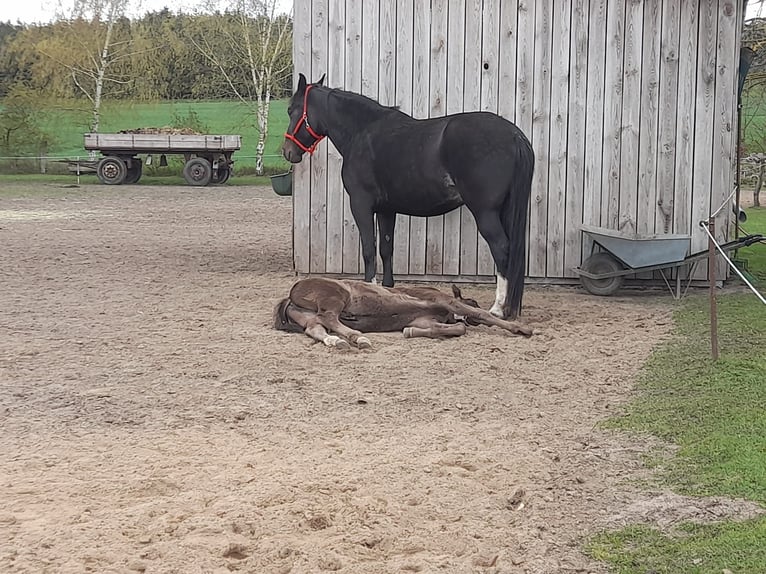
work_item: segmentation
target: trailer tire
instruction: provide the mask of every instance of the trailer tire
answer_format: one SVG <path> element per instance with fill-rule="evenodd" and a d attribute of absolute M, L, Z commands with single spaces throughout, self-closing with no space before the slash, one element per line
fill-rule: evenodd
<path fill-rule="evenodd" d="M 129 184 L 134 184 L 138 182 L 141 177 L 142 173 L 142 160 L 138 158 L 131 159 L 131 166 L 127 170 L 126 176 L 124 182 L 124 183 Z"/>
<path fill-rule="evenodd" d="M 128 171 L 125 161 L 119 157 L 111 156 L 107 156 L 100 160 L 97 167 L 97 175 L 101 183 L 108 185 L 117 185 L 121 184 L 125 181 Z"/>
<path fill-rule="evenodd" d="M 593 274 L 601 274 L 621 271 L 625 268 L 615 257 L 608 253 L 603 251 L 591 255 L 582 265 L 583 270 Z M 580 280 L 585 289 L 592 294 L 599 296 L 609 296 L 616 292 L 622 285 L 625 276 L 617 276 L 598 279 L 593 279 L 581 275 Z"/>
<path fill-rule="evenodd" d="M 213 175 L 211 179 L 211 183 L 216 184 L 224 184 L 229 178 L 231 174 L 231 168 L 227 165 L 220 165 L 217 169 L 217 173 Z"/>
<path fill-rule="evenodd" d="M 206 186 L 211 182 L 212 176 L 212 167 L 210 161 L 201 157 L 195 157 L 187 161 L 183 169 L 183 174 L 184 178 L 189 185 L 200 186 Z"/>

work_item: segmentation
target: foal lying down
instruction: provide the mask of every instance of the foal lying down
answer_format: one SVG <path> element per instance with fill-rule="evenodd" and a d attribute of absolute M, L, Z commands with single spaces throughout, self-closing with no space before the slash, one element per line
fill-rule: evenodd
<path fill-rule="evenodd" d="M 514 322 L 500 319 L 480 308 L 473 302 L 462 298 L 458 289 L 453 287 L 454 297 L 429 286 L 399 286 L 389 288 L 367 282 L 324 278 L 306 278 L 298 281 L 292 286 L 289 296 L 278 303 L 274 311 L 274 328 L 281 330 L 303 333 L 328 346 L 347 349 L 352 345 L 361 348 L 371 348 L 371 343 L 364 333 L 402 331 L 405 338 L 420 337 L 439 338 L 461 336 L 466 332 L 466 324 L 496 326 L 518 335 L 532 336 L 532 329 Z"/>

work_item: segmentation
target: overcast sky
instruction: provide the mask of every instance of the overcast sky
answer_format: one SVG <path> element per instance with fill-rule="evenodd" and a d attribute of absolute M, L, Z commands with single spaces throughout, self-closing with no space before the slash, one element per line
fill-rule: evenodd
<path fill-rule="evenodd" d="M 54 19 L 57 5 L 61 3 L 70 6 L 74 3 L 71 0 L 26 0 L 2 0 L 3 5 L 0 9 L 0 21 L 15 23 L 19 22 L 28 23 L 47 23 Z M 149 11 L 158 11 L 166 7 L 173 12 L 188 11 L 200 4 L 202 0 L 133 0 L 130 5 L 139 7 L 129 11 L 129 16 L 136 16 Z M 279 0 L 286 12 L 292 6 L 292 0 Z"/>
<path fill-rule="evenodd" d="M 13 23 L 20 21 L 26 23 L 44 23 L 52 20 L 58 0 L 3 0 L 3 5 L 0 9 L 0 20 Z M 133 16 L 148 11 L 157 11 L 167 6 L 172 12 L 188 10 L 199 4 L 201 0 L 140 0 L 141 7 L 138 14 L 128 14 Z M 766 0 L 749 0 L 747 18 L 760 16 L 766 18 Z M 292 0 L 281 0 L 286 10 L 292 4 Z M 139 4 L 134 1 L 133 5 Z"/>

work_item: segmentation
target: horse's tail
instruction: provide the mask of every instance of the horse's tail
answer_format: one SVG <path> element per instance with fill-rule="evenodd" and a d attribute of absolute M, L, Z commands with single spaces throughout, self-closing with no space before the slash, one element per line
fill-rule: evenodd
<path fill-rule="evenodd" d="M 278 302 L 274 309 L 273 315 L 274 325 L 274 329 L 291 332 L 303 333 L 303 328 L 302 328 L 291 320 L 287 313 L 287 310 L 291 302 L 289 298 L 285 298 Z"/>
<path fill-rule="evenodd" d="M 526 231 L 529 201 L 531 196 L 531 191 L 535 160 L 533 148 L 526 138 L 522 138 L 513 162 L 512 178 L 503 210 L 504 223 L 509 242 L 509 249 L 505 273 L 507 281 L 507 289 L 503 311 L 506 317 L 513 319 L 520 315 L 522 304 L 526 266 Z"/>

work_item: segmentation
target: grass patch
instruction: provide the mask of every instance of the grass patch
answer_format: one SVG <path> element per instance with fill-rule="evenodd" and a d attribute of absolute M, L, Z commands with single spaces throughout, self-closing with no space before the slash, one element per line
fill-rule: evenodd
<path fill-rule="evenodd" d="M 78 185 L 76 175 L 70 174 L 65 175 L 37 174 L 14 174 L 12 175 L 0 175 L 0 196 L 12 197 L 18 195 L 21 189 L 28 194 L 31 188 L 29 184 L 39 184 L 39 191 L 48 190 L 52 186 L 68 187 Z M 144 174 L 137 185 L 182 186 L 189 187 L 181 175 L 152 175 Z M 235 174 L 225 185 L 242 186 L 271 186 L 271 182 L 268 176 L 258 176 L 249 174 L 241 175 Z M 101 185 L 95 174 L 80 175 L 80 186 Z M 205 188 L 213 192 L 217 187 L 213 185 Z"/>
<path fill-rule="evenodd" d="M 756 279 L 761 286 L 766 285 L 766 246 L 757 244 L 750 247 L 738 250 L 738 258 L 746 260 L 749 273 Z M 761 233 L 766 235 L 766 207 L 752 207 L 745 210 L 747 214 L 747 221 L 741 226 L 746 233 Z"/>
<path fill-rule="evenodd" d="M 657 480 L 681 493 L 693 496 L 723 496 L 750 499 L 766 506 L 766 306 L 748 292 L 718 296 L 720 360 L 714 363 L 710 357 L 708 301 L 705 295 L 687 297 L 676 311 L 674 337 L 653 353 L 638 379 L 639 397 L 628 406 L 624 415 L 607 421 L 608 427 L 658 436 L 677 445 L 679 449 L 672 458 L 657 457 L 647 462 L 657 467 Z M 766 573 L 766 517 L 739 523 L 729 522 L 705 526 L 685 524 L 672 536 L 642 525 L 599 534 L 590 541 L 586 551 L 593 557 L 610 563 L 619 574 L 674 573 L 721 573 L 725 568 L 737 573 Z M 766 245 L 755 245 L 740 251 L 740 257 L 748 260 L 750 271 L 756 278 L 766 279 Z M 749 209 L 746 230 L 751 233 L 766 232 L 766 210 Z"/>
<path fill-rule="evenodd" d="M 237 134 L 242 136 L 242 148 L 234 154 L 235 168 L 244 173 L 255 167 L 255 154 L 258 137 L 255 118 L 247 106 L 237 101 L 205 101 L 151 102 L 107 101 L 102 104 L 100 132 L 111 133 L 126 129 L 149 127 L 180 126 L 189 127 L 212 134 Z M 72 103 L 62 102 L 57 107 L 44 113 L 41 127 L 46 133 L 55 134 L 54 140 L 49 143 L 48 155 L 52 157 L 85 158 L 87 154 L 83 147 L 83 134 L 87 132 L 91 113 L 85 113 Z M 269 117 L 269 135 L 266 142 L 264 164 L 273 171 L 286 171 L 290 166 L 281 156 L 280 150 L 288 123 L 287 109 L 288 99 L 271 101 Z"/>
<path fill-rule="evenodd" d="M 766 520 L 752 520 L 739 523 L 730 522 L 712 525 L 685 524 L 680 528 L 677 536 L 669 537 L 656 530 L 643 526 L 636 526 L 624 529 L 618 532 L 602 534 L 590 543 L 588 551 L 594 558 L 611 563 L 614 572 L 620 574 L 720 574 L 726 569 L 736 574 L 754 574 L 766 572 L 766 526 Z"/>

